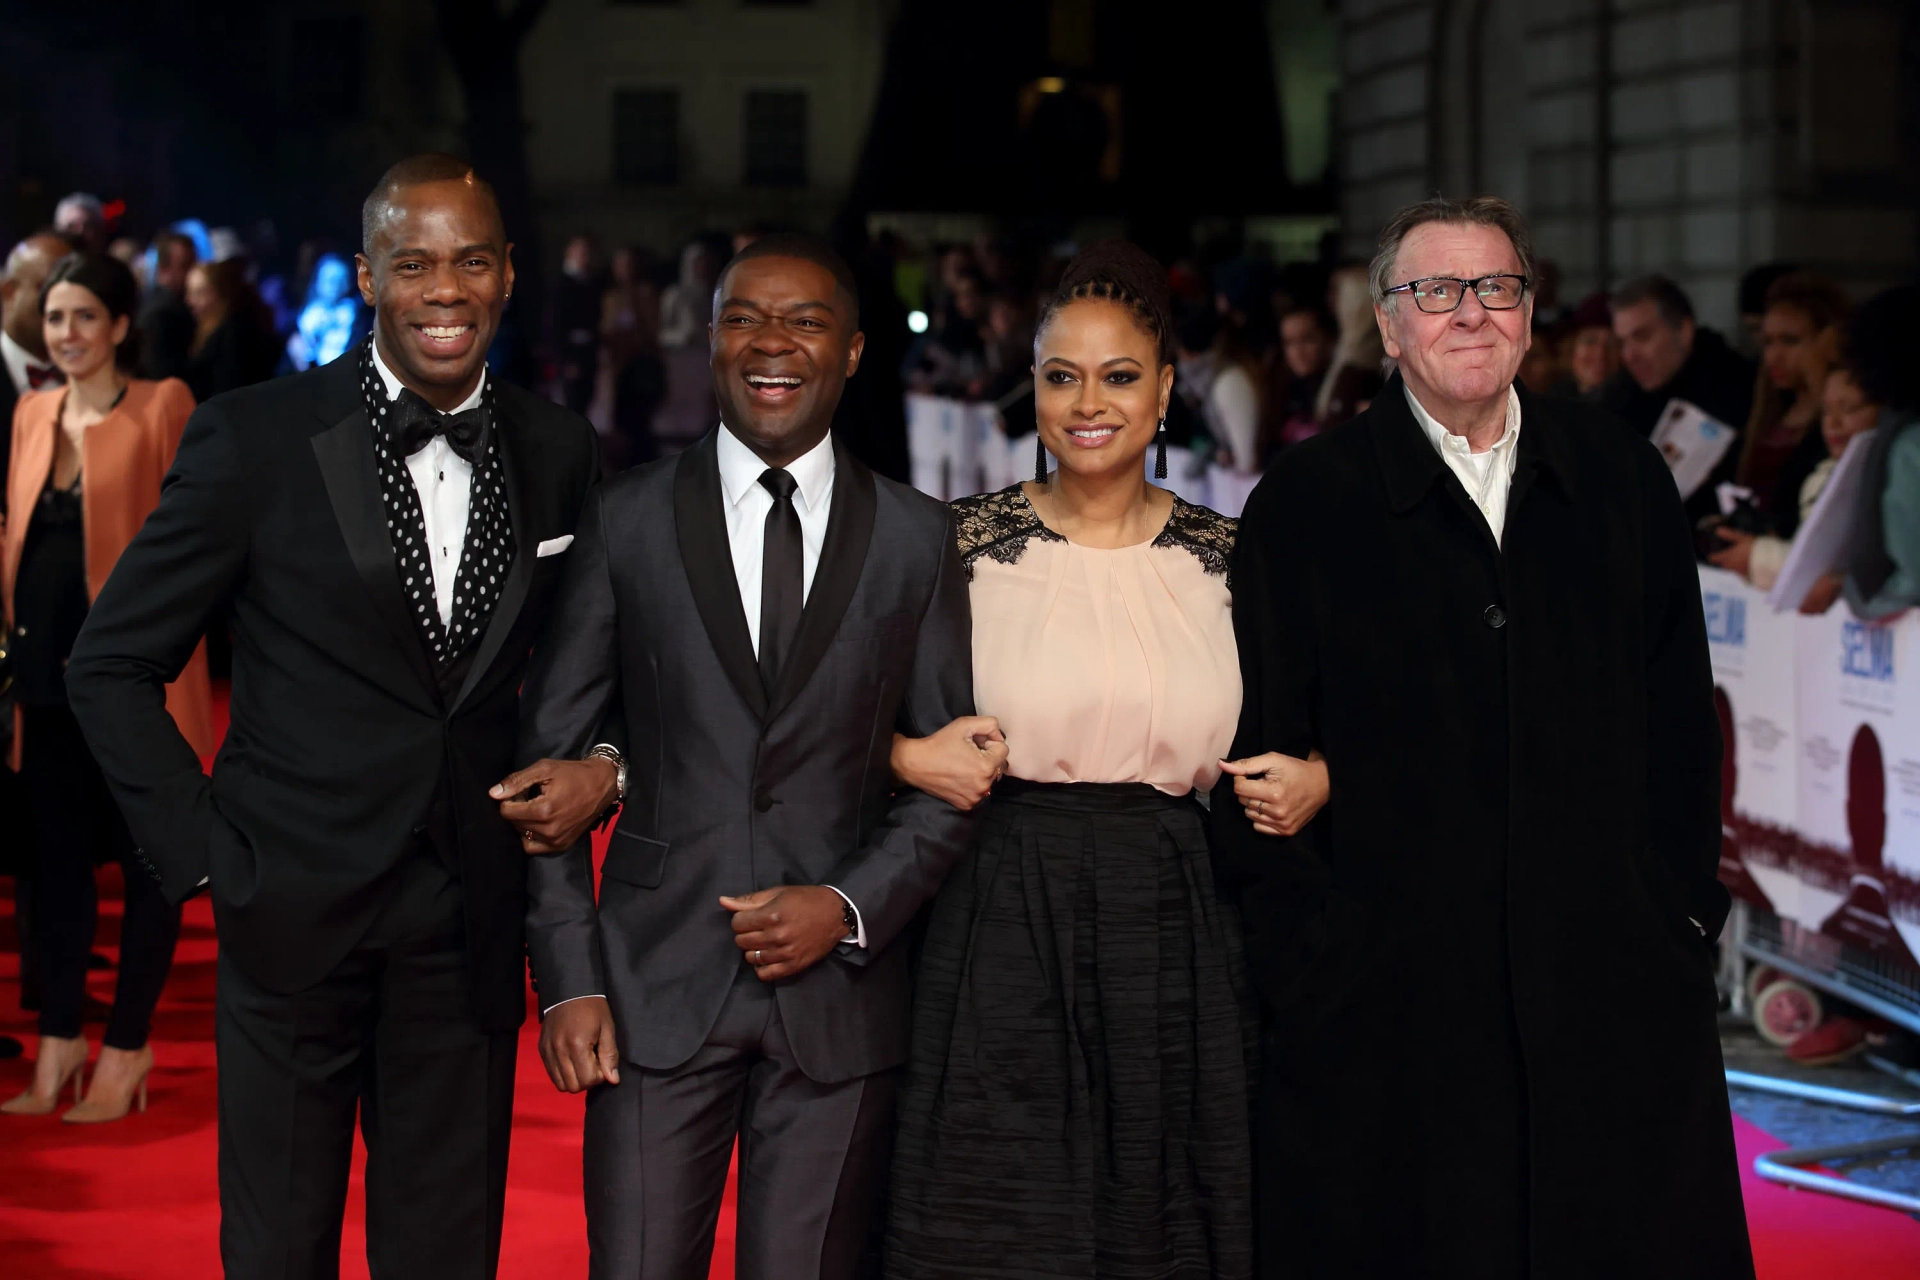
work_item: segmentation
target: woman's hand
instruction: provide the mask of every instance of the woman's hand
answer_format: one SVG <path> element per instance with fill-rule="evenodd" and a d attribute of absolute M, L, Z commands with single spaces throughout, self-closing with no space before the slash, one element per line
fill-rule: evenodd
<path fill-rule="evenodd" d="M 1816 580 L 1799 607 L 1799 612 L 1805 615 L 1816 616 L 1825 614 L 1843 594 L 1845 579 L 1844 573 L 1829 573 Z"/>
<path fill-rule="evenodd" d="M 1751 557 L 1755 535 L 1741 532 L 1721 526 L 1715 529 L 1715 534 L 1726 545 L 1721 549 L 1710 554 L 1708 558 L 1711 564 L 1749 578 Z"/>
<path fill-rule="evenodd" d="M 1316 750 L 1307 761 L 1278 753 L 1267 753 L 1236 761 L 1222 761 L 1222 769 L 1235 778 L 1234 789 L 1257 833 L 1272 836 L 1295 836 L 1327 802 L 1330 792 L 1330 776 L 1323 757 Z"/>
<path fill-rule="evenodd" d="M 994 717 L 975 716 L 959 718 L 924 739 L 895 734 L 890 761 L 896 781 L 942 799 L 957 809 L 967 812 L 983 801 L 1004 772 L 1009 749 Z"/>

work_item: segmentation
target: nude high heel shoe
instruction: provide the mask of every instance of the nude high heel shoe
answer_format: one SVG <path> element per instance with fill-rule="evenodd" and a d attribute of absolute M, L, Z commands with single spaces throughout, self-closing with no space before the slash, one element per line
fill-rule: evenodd
<path fill-rule="evenodd" d="M 103 1046 L 100 1059 L 96 1064 L 85 1099 L 62 1116 L 63 1122 L 75 1124 L 105 1123 L 122 1119 L 135 1107 L 144 1114 L 147 1108 L 147 1079 L 153 1064 L 153 1053 L 149 1044 L 135 1052 Z"/>
<path fill-rule="evenodd" d="M 85 1036 L 69 1038 L 41 1036 L 37 1052 L 34 1085 L 51 1084 L 44 1094 L 32 1087 L 0 1106 L 0 1112 L 17 1115 L 48 1115 L 56 1109 L 62 1092 L 71 1080 L 77 1104 L 80 1100 L 88 1051 Z"/>

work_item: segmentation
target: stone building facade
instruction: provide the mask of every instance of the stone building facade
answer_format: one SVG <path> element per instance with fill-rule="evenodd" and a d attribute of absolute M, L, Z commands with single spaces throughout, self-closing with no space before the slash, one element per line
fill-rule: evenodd
<path fill-rule="evenodd" d="M 1340 0 L 1342 75 L 1335 125 L 1346 250 L 1362 256 L 1395 208 L 1431 192 L 1502 194 L 1529 214 L 1543 255 L 1561 266 L 1567 300 L 1649 270 L 1667 272 L 1689 289 L 1706 323 L 1732 325 L 1740 273 L 1754 264 L 1782 259 L 1832 273 L 1858 295 L 1910 273 L 1920 259 L 1916 127 L 1920 125 L 1920 7 L 1907 0 Z"/>

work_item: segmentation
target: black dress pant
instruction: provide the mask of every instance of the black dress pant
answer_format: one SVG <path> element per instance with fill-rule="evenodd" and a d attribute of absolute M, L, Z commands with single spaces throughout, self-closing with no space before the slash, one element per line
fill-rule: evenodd
<path fill-rule="evenodd" d="M 258 987 L 224 952 L 219 957 L 216 1030 L 219 1074 L 219 1162 L 222 1258 L 229 1280 L 331 1278 L 336 1277 L 356 1113 L 368 1148 L 366 1236 L 371 1277 L 486 1278 L 496 1273 L 504 1202 L 517 1032 L 483 1032 L 471 1013 L 460 886 L 437 859 L 423 851 L 409 855 L 395 871 L 385 905 L 366 936 L 322 983 L 290 995 Z"/>
<path fill-rule="evenodd" d="M 23 709 L 22 776 L 28 791 L 38 855 L 33 928 L 40 983 L 39 1033 L 50 1037 L 80 1036 L 87 966 L 97 926 L 96 863 L 117 859 L 121 863 L 126 890 L 114 1008 L 103 1039 L 106 1046 L 134 1051 L 146 1045 L 153 1013 L 171 967 L 180 926 L 180 908 L 167 902 L 157 881 L 134 857 L 134 845 L 118 809 L 70 711 L 63 707 L 28 706 Z"/>
<path fill-rule="evenodd" d="M 672 1070 L 652 1071 L 624 1061 L 619 1085 L 599 1085 L 588 1093 L 583 1154 L 591 1280 L 705 1280 L 735 1141 L 740 1149 L 735 1259 L 738 1280 L 851 1280 L 868 1273 L 869 1221 L 884 1182 L 898 1070 L 827 1085 L 810 1080 L 795 1062 L 772 987 L 765 985 L 744 965 L 706 1042 L 687 1062 Z"/>

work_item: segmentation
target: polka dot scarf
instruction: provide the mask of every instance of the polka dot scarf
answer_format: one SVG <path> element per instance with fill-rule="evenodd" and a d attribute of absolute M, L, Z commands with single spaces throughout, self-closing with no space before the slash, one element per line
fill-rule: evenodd
<path fill-rule="evenodd" d="M 360 354 L 362 389 L 372 430 L 377 474 L 403 592 L 437 668 L 444 669 L 483 634 L 502 589 L 515 550 L 498 441 L 495 384 L 490 376 L 484 382 L 480 406 L 487 423 L 480 459 L 473 468 L 468 518 L 449 623 L 443 624 L 439 615 L 424 520 L 416 489 L 387 419 L 392 411 L 385 384 L 375 366 L 370 338 Z"/>

